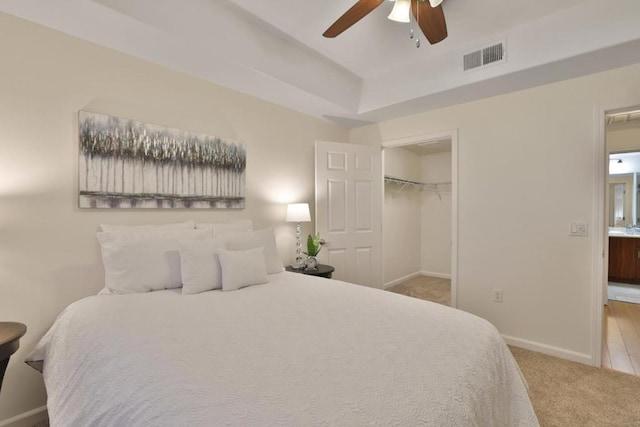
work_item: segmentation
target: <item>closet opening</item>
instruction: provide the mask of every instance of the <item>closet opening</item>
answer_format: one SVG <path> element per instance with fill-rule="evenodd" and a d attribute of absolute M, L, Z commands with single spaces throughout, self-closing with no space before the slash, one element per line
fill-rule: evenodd
<path fill-rule="evenodd" d="M 383 143 L 384 196 L 382 237 L 384 286 L 387 290 L 456 307 L 457 213 L 456 179 L 457 171 L 457 130 L 433 135 L 427 135 Z"/>

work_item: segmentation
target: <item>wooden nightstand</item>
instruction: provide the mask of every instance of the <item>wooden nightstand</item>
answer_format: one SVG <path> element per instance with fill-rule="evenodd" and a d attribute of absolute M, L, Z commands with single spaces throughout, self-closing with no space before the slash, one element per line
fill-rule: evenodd
<path fill-rule="evenodd" d="M 288 271 L 298 273 L 315 276 L 327 278 L 331 279 L 332 274 L 335 270 L 333 266 L 328 265 L 318 264 L 317 268 L 316 270 L 294 269 L 291 266 L 287 266 L 286 269 Z"/>
<path fill-rule="evenodd" d="M 17 351 L 19 347 L 19 339 L 25 334 L 27 329 L 24 324 L 12 322 L 0 322 L 0 390 L 1 390 L 3 378 L 11 355 Z"/>

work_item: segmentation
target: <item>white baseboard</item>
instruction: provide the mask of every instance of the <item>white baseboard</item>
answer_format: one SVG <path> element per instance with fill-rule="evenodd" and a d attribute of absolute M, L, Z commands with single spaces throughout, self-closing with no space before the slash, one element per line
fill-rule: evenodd
<path fill-rule="evenodd" d="M 421 271 L 420 273 L 422 276 L 426 276 L 438 278 L 447 279 L 451 279 L 451 274 L 441 273 L 425 271 Z"/>
<path fill-rule="evenodd" d="M 560 358 L 581 363 L 592 366 L 594 366 L 592 358 L 589 354 L 580 353 L 552 346 L 509 336 L 501 335 L 507 344 L 533 351 Z"/>
<path fill-rule="evenodd" d="M 0 421 L 0 427 L 31 427 L 48 419 L 47 405 L 37 408 L 7 419 Z"/>
<path fill-rule="evenodd" d="M 421 272 L 416 272 L 405 276 L 391 281 L 386 283 L 383 285 L 383 289 L 386 289 L 397 284 L 421 275 Z"/>
<path fill-rule="evenodd" d="M 413 273 L 386 283 L 383 285 L 383 289 L 386 289 L 397 284 L 415 277 L 422 276 L 426 276 L 447 279 L 452 279 L 450 274 L 439 273 L 424 271 L 419 271 L 414 273 Z"/>

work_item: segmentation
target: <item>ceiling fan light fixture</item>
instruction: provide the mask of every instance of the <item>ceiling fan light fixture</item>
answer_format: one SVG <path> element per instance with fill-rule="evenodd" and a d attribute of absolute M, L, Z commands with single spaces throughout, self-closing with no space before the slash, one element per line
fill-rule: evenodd
<path fill-rule="evenodd" d="M 392 20 L 397 22 L 408 23 L 410 22 L 410 16 L 411 0 L 396 0 L 393 8 L 391 12 L 388 17 L 389 20 Z"/>

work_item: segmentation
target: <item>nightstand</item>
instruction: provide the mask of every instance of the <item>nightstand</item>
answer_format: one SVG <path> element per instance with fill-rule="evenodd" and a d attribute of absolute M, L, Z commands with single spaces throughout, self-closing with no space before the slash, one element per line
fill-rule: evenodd
<path fill-rule="evenodd" d="M 0 390 L 1 390 L 3 378 L 11 355 L 17 351 L 19 347 L 19 339 L 25 334 L 27 329 L 24 324 L 12 322 L 0 322 Z"/>
<path fill-rule="evenodd" d="M 318 264 L 317 269 L 315 270 L 295 269 L 288 265 L 286 268 L 287 271 L 298 273 L 315 276 L 326 278 L 332 278 L 332 274 L 335 270 L 333 266 L 328 265 Z"/>

